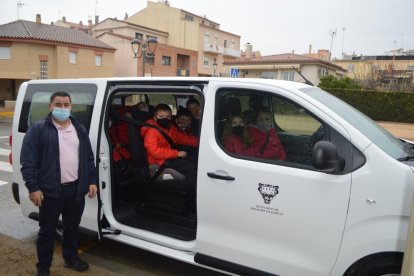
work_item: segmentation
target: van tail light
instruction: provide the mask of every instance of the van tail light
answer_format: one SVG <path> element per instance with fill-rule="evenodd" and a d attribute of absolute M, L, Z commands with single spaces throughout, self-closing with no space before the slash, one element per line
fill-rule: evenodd
<path fill-rule="evenodd" d="M 10 133 L 9 140 L 10 149 L 9 158 L 9 163 L 12 164 L 12 150 L 11 152 L 12 146 L 12 136 Z"/>

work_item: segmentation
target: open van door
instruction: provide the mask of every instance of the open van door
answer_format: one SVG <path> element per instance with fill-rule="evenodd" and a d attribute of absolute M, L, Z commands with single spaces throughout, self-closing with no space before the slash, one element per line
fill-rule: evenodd
<path fill-rule="evenodd" d="M 303 99 L 284 89 L 265 85 L 219 81 L 209 83 L 203 119 L 203 126 L 201 134 L 198 179 L 198 222 L 196 262 L 239 274 L 253 274 L 274 273 L 282 275 L 328 275 L 336 260 L 345 224 L 350 193 L 351 175 L 349 167 L 338 173 L 326 173 L 315 170 L 308 161 L 312 159 L 312 146 L 320 139 L 329 140 L 336 145 L 347 145 L 338 147 L 339 154 L 347 156 L 347 166 L 351 165 L 352 149 L 347 132 L 330 118 Z M 300 141 L 300 148 L 296 148 L 294 143 L 285 143 L 286 160 L 270 159 L 251 156 L 247 154 L 234 154 L 227 149 L 220 133 L 224 133 L 222 122 L 232 118 L 222 113 L 234 109 L 226 106 L 230 97 L 232 103 L 237 102 L 241 112 L 249 110 L 249 99 L 252 95 L 263 98 L 259 101 L 271 114 L 284 132 L 286 137 L 290 135 L 293 141 Z M 329 126 L 335 124 L 335 130 Z M 302 146 L 309 144 L 310 148 Z M 297 158 L 301 154 L 304 158 Z"/>

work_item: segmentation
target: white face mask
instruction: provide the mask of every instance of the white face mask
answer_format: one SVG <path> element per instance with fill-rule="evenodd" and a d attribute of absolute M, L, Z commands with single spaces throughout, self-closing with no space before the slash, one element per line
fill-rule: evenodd
<path fill-rule="evenodd" d="M 55 108 L 52 110 L 52 114 L 53 118 L 60 122 L 64 122 L 65 121 L 69 118 L 71 111 L 70 109 L 59 108 Z"/>
<path fill-rule="evenodd" d="M 145 112 L 149 112 L 149 108 L 147 107 L 143 107 L 139 110 Z"/>

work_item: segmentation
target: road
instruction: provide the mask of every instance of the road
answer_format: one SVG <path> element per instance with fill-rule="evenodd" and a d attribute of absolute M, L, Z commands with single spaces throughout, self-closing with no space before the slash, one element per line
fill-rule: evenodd
<path fill-rule="evenodd" d="M 92 237 L 85 234 L 81 236 L 80 255 L 81 257 L 91 263 L 92 269 L 88 271 L 87 275 L 195 275 L 223 275 L 218 273 L 158 255 L 126 245 L 114 242 L 108 239 L 98 242 L 95 236 Z M 0 233 L 21 241 L 34 247 L 38 229 L 38 223 L 23 216 L 20 207 L 15 201 L 12 195 L 11 185 L 12 179 L 12 168 L 8 161 L 10 152 L 9 137 L 11 130 L 11 118 L 0 117 L 0 225 Z M 52 265 L 52 274 L 61 275 L 71 275 L 70 271 L 60 270 L 62 265 L 61 261 L 55 259 Z M 0 266 L 0 274 L 7 275 L 10 269 Z M 25 263 L 24 265 L 33 267 L 32 273 L 35 273 L 34 260 L 27 260 L 34 263 Z M 55 246 L 55 251 L 60 252 L 60 244 L 57 242 Z M 11 256 L 7 260 L 14 260 Z M 10 254 L 16 252 L 9 250 Z M 93 267 L 100 268 L 94 270 Z"/>

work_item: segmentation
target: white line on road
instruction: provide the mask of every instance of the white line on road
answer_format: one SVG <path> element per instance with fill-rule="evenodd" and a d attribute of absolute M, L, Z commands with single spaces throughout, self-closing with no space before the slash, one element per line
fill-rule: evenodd
<path fill-rule="evenodd" d="M 9 136 L 0 136 L 0 139 L 4 139 L 9 138 Z"/>
<path fill-rule="evenodd" d="M 8 184 L 8 182 L 5 182 L 0 180 L 0 186 L 3 185 Z"/>
<path fill-rule="evenodd" d="M 12 172 L 12 165 L 10 163 L 6 162 L 0 161 L 0 171 Z"/>
<path fill-rule="evenodd" d="M 0 148 L 0 155 L 7 156 L 9 155 L 10 151 L 10 149 L 6 149 Z"/>

